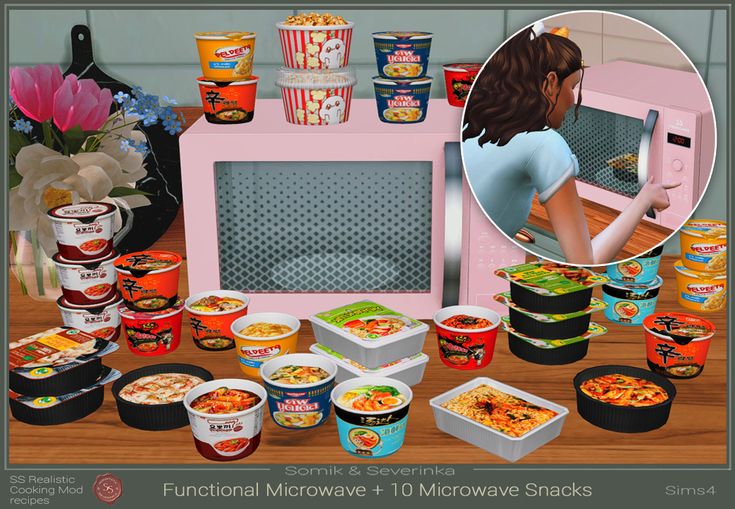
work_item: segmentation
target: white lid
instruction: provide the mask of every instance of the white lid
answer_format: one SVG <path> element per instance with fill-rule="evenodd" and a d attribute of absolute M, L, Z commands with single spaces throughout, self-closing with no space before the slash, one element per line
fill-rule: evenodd
<path fill-rule="evenodd" d="M 347 67 L 335 69 L 316 71 L 311 70 L 287 68 L 282 66 L 278 71 L 278 76 L 276 80 L 276 86 L 284 88 L 297 88 L 312 89 L 335 88 L 348 87 L 353 86 L 357 83 L 356 74 L 353 68 Z"/>
<path fill-rule="evenodd" d="M 391 376 L 422 364 L 428 363 L 429 356 L 421 352 L 375 368 L 367 368 L 352 360 L 347 358 L 323 345 L 314 342 L 309 348 L 312 353 L 325 357 L 331 360 L 339 366 L 358 376 L 366 376 L 370 375 L 379 376 Z"/>

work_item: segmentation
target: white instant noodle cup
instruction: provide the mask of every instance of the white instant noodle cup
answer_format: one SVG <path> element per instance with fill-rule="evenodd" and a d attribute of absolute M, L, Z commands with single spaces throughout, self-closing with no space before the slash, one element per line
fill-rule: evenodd
<path fill-rule="evenodd" d="M 117 209 L 115 205 L 102 202 L 88 202 L 56 207 L 47 212 L 52 224 L 57 243 L 58 251 L 64 259 L 71 261 L 84 261 L 104 257 L 110 254 L 113 248 L 114 216 Z"/>
<path fill-rule="evenodd" d="M 117 251 L 113 250 L 108 256 L 81 262 L 76 262 L 65 259 L 59 252 L 52 256 L 60 281 L 64 298 L 73 305 L 96 306 L 114 297 L 116 293 L 117 274 L 114 268 L 114 263 L 118 256 Z"/>
<path fill-rule="evenodd" d="M 110 341 L 117 342 L 121 328 L 121 317 L 118 308 L 123 299 L 116 293 L 112 299 L 94 306 L 78 306 L 71 303 L 63 296 L 57 300 L 57 305 L 60 311 L 64 325 L 86 332 L 96 337 Z"/>
<path fill-rule="evenodd" d="M 190 390 L 185 396 L 183 402 L 188 414 L 195 445 L 198 451 L 203 457 L 215 461 L 229 461 L 243 458 L 250 455 L 257 449 L 260 442 L 264 410 L 267 394 L 262 386 L 254 382 L 241 379 L 220 379 L 203 383 Z M 258 396 L 260 400 L 257 404 L 249 409 L 240 412 L 221 414 L 209 414 L 192 409 L 191 404 L 198 397 L 222 387 L 250 392 Z"/>

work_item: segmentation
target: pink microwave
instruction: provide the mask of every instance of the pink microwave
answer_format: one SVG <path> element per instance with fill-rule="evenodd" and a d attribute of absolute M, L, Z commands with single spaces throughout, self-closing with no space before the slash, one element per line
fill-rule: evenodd
<path fill-rule="evenodd" d="M 670 229 L 677 229 L 689 216 L 696 206 L 706 187 L 711 173 L 716 145 L 715 121 L 709 96 L 698 74 L 623 61 L 616 61 L 586 68 L 582 85 L 582 103 L 578 120 L 574 122 L 572 108 L 559 131 L 575 153 L 580 165 L 577 187 L 581 197 L 621 211 L 651 174 L 660 182 L 682 182 L 681 186 L 669 191 L 671 206 L 660 213 L 650 211 L 646 220 Z M 614 159 L 627 156 L 637 163 L 637 168 L 615 168 Z"/>
<path fill-rule="evenodd" d="M 463 180 L 458 140 L 461 110 L 448 105 L 445 100 L 430 100 L 426 120 L 420 124 L 398 125 L 379 122 L 374 100 L 353 100 L 348 124 L 307 128 L 286 123 L 280 100 L 258 100 L 253 122 L 228 126 L 207 123 L 202 117 L 180 137 L 182 179 L 189 286 L 190 293 L 222 288 L 244 291 L 251 296 L 251 311 L 279 310 L 304 318 L 318 311 L 367 298 L 424 320 L 443 306 L 458 303 L 476 304 L 504 311 L 491 297 L 507 288 L 507 282 L 493 275 L 493 269 L 523 262 L 526 253 L 504 237 L 483 215 Z"/>

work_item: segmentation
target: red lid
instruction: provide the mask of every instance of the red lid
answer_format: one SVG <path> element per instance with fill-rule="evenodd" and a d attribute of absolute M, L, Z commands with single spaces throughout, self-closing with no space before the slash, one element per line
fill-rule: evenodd
<path fill-rule="evenodd" d="M 122 301 L 122 297 L 119 292 L 116 291 L 113 297 L 103 302 L 92 304 L 75 304 L 68 301 L 63 295 L 57 299 L 57 306 L 77 311 L 85 311 L 94 310 L 111 306 L 117 306 Z"/>
<path fill-rule="evenodd" d="M 113 249 L 109 254 L 103 257 L 97 258 L 81 261 L 69 260 L 65 258 L 58 252 L 52 256 L 52 260 L 56 263 L 61 265 L 78 266 L 83 266 L 88 267 L 92 265 L 98 265 L 103 262 L 113 260 L 119 256 L 119 253 Z"/>
<path fill-rule="evenodd" d="M 716 328 L 711 322 L 694 315 L 675 312 L 669 312 L 667 313 L 653 313 L 644 319 L 643 324 L 647 331 L 661 337 L 667 337 L 673 339 L 690 338 L 689 341 L 694 341 L 707 339 L 714 335 Z"/>
<path fill-rule="evenodd" d="M 483 64 L 479 63 L 452 63 L 443 65 L 443 69 L 448 71 L 459 72 L 469 72 L 478 73 L 481 69 Z"/>
<path fill-rule="evenodd" d="M 116 269 L 124 271 L 146 273 L 148 272 L 169 270 L 181 264 L 183 258 L 178 253 L 166 251 L 161 251 L 149 250 L 147 251 L 135 252 L 120 256 L 116 261 L 114 265 Z"/>

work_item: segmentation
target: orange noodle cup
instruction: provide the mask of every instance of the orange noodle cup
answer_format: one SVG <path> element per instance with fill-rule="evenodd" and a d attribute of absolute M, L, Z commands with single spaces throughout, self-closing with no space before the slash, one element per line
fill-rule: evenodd
<path fill-rule="evenodd" d="M 297 339 L 301 323 L 296 317 L 284 313 L 270 312 L 252 314 L 239 318 L 232 323 L 231 330 L 234 336 L 241 370 L 246 376 L 258 377 L 260 368 L 263 363 L 278 356 L 296 352 Z M 246 327 L 257 323 L 280 324 L 288 327 L 292 330 L 278 336 L 266 337 L 248 336 L 241 333 Z"/>
<path fill-rule="evenodd" d="M 185 396 L 183 402 L 187 411 L 196 448 L 203 457 L 215 461 L 230 461 L 240 459 L 250 455 L 257 449 L 260 442 L 265 402 L 267 397 L 265 389 L 260 385 L 251 381 L 239 379 L 219 379 L 206 382 L 191 389 Z M 197 398 L 220 388 L 225 388 L 246 391 L 257 396 L 260 400 L 251 408 L 237 412 L 211 414 L 192 409 L 192 402 Z"/>
<path fill-rule="evenodd" d="M 168 309 L 151 312 L 132 311 L 124 304 L 120 304 L 117 309 L 120 315 L 123 327 L 123 336 L 127 341 L 129 350 L 136 355 L 147 356 L 154 356 L 163 355 L 174 351 L 180 345 L 184 303 L 180 300 Z"/>
<path fill-rule="evenodd" d="M 727 235 L 726 231 L 727 225 L 724 221 L 704 219 L 691 219 L 684 224 L 680 230 L 681 261 L 685 267 L 698 271 L 707 272 L 721 272 L 726 270 L 727 258 Z"/>
<path fill-rule="evenodd" d="M 677 287 L 677 297 L 679 305 L 687 309 L 698 312 L 714 312 L 724 310 L 727 303 L 727 272 L 711 272 L 697 271 L 686 267 L 680 259 L 675 264 Z"/>
<path fill-rule="evenodd" d="M 712 336 L 716 333 L 715 326 L 710 322 L 692 314 L 675 313 L 656 313 L 646 318 L 643 323 L 645 332 L 648 367 L 653 371 L 665 376 L 673 378 L 692 378 L 697 376 L 703 371 Z"/>
<path fill-rule="evenodd" d="M 250 122 L 254 117 L 254 109 L 258 76 L 252 76 L 248 79 L 240 81 L 226 82 L 210 80 L 203 77 L 197 78 L 205 118 L 209 123 L 220 124 L 237 124 Z"/>
<path fill-rule="evenodd" d="M 204 350 L 227 350 L 235 347 L 235 340 L 231 328 L 234 321 L 243 316 L 247 315 L 249 299 L 245 294 L 235 291 L 221 290 L 196 293 L 185 300 L 185 307 L 190 317 L 191 334 L 195 345 Z M 234 298 L 243 302 L 242 306 L 224 311 L 204 311 L 193 309 L 192 305 L 201 299 L 209 296 Z"/>
<path fill-rule="evenodd" d="M 252 32 L 197 32 L 195 36 L 203 75 L 209 79 L 221 81 L 233 81 L 249 78 L 252 74 L 252 67 L 256 34 Z"/>
<path fill-rule="evenodd" d="M 116 260 L 114 265 L 118 275 L 118 285 L 126 306 L 132 310 L 147 312 L 161 310 L 172 306 L 178 299 L 178 286 L 180 267 L 183 258 L 175 252 L 149 250 L 127 254 L 120 257 Z"/>

